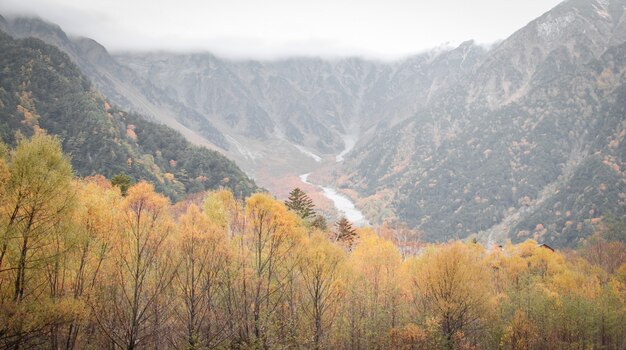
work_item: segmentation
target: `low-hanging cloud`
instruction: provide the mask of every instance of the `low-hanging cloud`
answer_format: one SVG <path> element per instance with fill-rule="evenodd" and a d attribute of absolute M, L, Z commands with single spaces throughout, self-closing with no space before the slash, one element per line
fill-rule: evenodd
<path fill-rule="evenodd" d="M 528 0 L 520 3 L 498 0 L 478 0 L 470 2 L 463 0 L 431 1 L 388 0 L 384 1 L 362 0 L 322 0 L 312 1 L 290 0 L 240 0 L 222 1 L 210 0 L 162 1 L 140 0 L 1 0 L 0 14 L 11 16 L 22 15 L 34 15 L 58 24 L 68 33 L 92 38 L 114 51 L 146 51 L 151 50 L 186 51 L 208 51 L 231 58 L 267 59 L 292 56 L 314 56 L 331 57 L 360 56 L 385 59 L 393 59 L 448 43 L 454 45 L 468 39 L 488 43 L 505 37 L 557 4 L 559 0 Z"/>

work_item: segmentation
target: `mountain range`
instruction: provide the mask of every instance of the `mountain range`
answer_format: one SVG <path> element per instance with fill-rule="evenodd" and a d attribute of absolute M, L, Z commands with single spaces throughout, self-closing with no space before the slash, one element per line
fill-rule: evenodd
<path fill-rule="evenodd" d="M 442 48 L 392 62 L 352 58 L 339 59 L 295 58 L 273 61 L 223 59 L 208 53 L 129 52 L 111 53 L 92 39 L 68 37 L 60 27 L 34 18 L 11 18 L 0 22 L 0 29 L 17 38 L 35 37 L 64 51 L 103 95 L 114 104 L 176 129 L 191 142 L 216 150 L 232 159 L 263 186 L 282 196 L 300 174 L 311 173 L 312 182 L 334 186 L 351 197 L 371 222 L 399 221 L 422 231 L 425 239 L 439 241 L 473 235 L 490 242 L 531 238 L 558 246 L 575 246 L 606 216 L 626 219 L 626 142 L 626 0 L 567 0 L 507 38 L 487 48 L 468 41 L 455 48 Z"/>
<path fill-rule="evenodd" d="M 244 197 L 259 189 L 234 163 L 218 153 L 190 143 L 178 132 L 166 126 L 148 121 L 142 116 L 127 112 L 114 105 L 94 88 L 68 56 L 55 47 L 33 38 L 15 39 L 0 31 L 0 127 L 0 140 L 14 146 L 21 138 L 42 132 L 58 136 L 64 150 L 71 158 L 74 171 L 80 176 L 104 175 L 109 178 L 123 174 L 129 182 L 145 180 L 154 184 L 155 188 L 175 200 L 179 200 L 190 194 L 223 187 L 231 189 L 237 196 Z"/>

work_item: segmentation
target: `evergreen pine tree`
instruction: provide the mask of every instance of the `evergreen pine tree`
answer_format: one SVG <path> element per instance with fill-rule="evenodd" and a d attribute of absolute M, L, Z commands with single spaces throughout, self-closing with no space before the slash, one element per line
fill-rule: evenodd
<path fill-rule="evenodd" d="M 351 247 L 357 235 L 355 230 L 349 220 L 345 217 L 341 217 L 334 226 L 336 226 L 335 235 L 335 240 L 341 242 L 345 244 L 349 247 Z"/>
<path fill-rule="evenodd" d="M 111 178 L 111 184 L 114 186 L 118 186 L 120 189 L 123 196 L 126 196 L 128 190 L 133 183 L 133 181 L 131 177 L 123 173 L 119 173 Z"/>
<path fill-rule="evenodd" d="M 291 210 L 297 213 L 302 219 L 306 219 L 315 216 L 314 205 L 311 199 L 307 196 L 305 192 L 298 188 L 294 188 L 290 193 L 287 201 L 285 201 L 285 205 Z"/>

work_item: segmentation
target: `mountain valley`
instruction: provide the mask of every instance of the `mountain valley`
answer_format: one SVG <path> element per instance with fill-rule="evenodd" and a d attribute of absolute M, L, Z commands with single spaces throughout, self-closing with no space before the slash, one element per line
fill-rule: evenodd
<path fill-rule="evenodd" d="M 220 152 L 237 163 L 257 183 L 283 199 L 293 187 L 303 187 L 326 214 L 333 215 L 333 203 L 318 184 L 350 198 L 370 223 L 400 222 L 422 231 L 425 240 L 440 241 L 471 236 L 490 243 L 531 238 L 558 246 L 575 246 L 592 231 L 593 225 L 608 216 L 626 219 L 626 19 L 626 0 L 596 1 L 572 0 L 564 2 L 499 43 L 485 47 L 469 41 L 454 48 L 441 48 L 391 62 L 354 58 L 326 59 L 305 57 L 276 60 L 228 60 L 206 53 L 110 52 L 92 39 L 68 37 L 58 26 L 34 18 L 10 18 L 0 22 L 0 28 L 16 38 L 35 37 L 64 51 L 102 94 L 114 104 L 176 129 L 192 143 Z"/>

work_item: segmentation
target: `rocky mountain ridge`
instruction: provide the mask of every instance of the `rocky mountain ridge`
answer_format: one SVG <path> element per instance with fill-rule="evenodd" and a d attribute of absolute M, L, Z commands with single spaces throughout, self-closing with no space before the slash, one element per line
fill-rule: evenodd
<path fill-rule="evenodd" d="M 391 63 L 352 58 L 329 60 L 310 58 L 297 58 L 275 61 L 229 61 L 204 53 L 186 54 L 162 53 L 117 53 L 112 55 L 90 39 L 68 39 L 57 27 L 46 28 L 42 21 L 18 18 L 5 24 L 15 36 L 36 36 L 65 50 L 110 99 L 180 130 L 190 141 L 221 150 L 272 191 L 280 193 L 292 177 L 313 171 L 312 179 L 334 183 L 355 199 L 371 221 L 399 220 L 424 231 L 424 236 L 431 241 L 465 237 L 476 233 L 487 241 L 532 237 L 558 245 L 576 245 L 605 214 L 624 219 L 626 202 L 624 152 L 624 43 L 626 39 L 625 0 L 567 0 L 488 50 L 469 41 L 456 48 L 431 51 Z"/>
<path fill-rule="evenodd" d="M 478 66 L 438 99 L 431 100 L 425 108 L 393 128 L 383 130 L 368 143 L 354 149 L 355 156 L 338 173 L 349 173 L 341 179 L 345 187 L 358 188 L 371 212 L 380 212 L 380 202 L 393 208 L 398 217 L 424 230 L 431 239 L 458 238 L 482 231 L 483 238 L 520 239 L 531 237 L 558 245 L 576 245 L 605 214 L 624 218 L 626 194 L 623 139 L 626 116 L 623 112 L 624 66 L 626 62 L 624 54 L 624 1 L 567 1 L 523 28 L 489 52 Z"/>
<path fill-rule="evenodd" d="M 57 48 L 34 38 L 15 39 L 0 30 L 0 141 L 13 146 L 22 138 L 43 132 L 59 137 L 63 150 L 70 156 L 74 170 L 78 176 L 104 175 L 110 179 L 120 174 L 130 182 L 143 180 L 150 181 L 158 191 L 175 200 L 210 189 L 228 188 L 241 198 L 258 190 L 257 186 L 233 163 L 217 152 L 190 144 L 182 135 L 166 126 L 153 123 L 134 113 L 128 113 L 113 105 L 96 90 L 69 57 Z"/>

